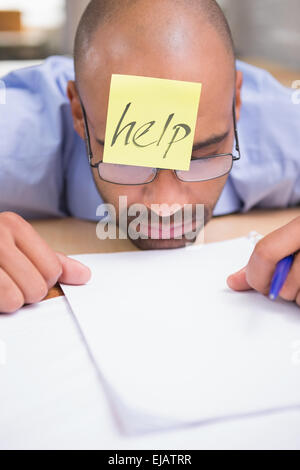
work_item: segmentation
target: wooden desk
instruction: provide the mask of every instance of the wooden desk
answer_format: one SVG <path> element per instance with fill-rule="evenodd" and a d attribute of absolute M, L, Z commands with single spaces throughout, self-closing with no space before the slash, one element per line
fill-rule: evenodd
<path fill-rule="evenodd" d="M 108 253 L 137 250 L 129 240 L 99 240 L 96 235 L 96 223 L 76 219 L 68 218 L 32 222 L 32 225 L 48 244 L 56 251 L 60 251 L 70 255 L 74 254 L 93 253 Z M 205 243 L 221 241 L 246 235 L 253 230 L 265 235 L 285 224 L 300 215 L 300 208 L 293 208 L 293 209 L 269 211 L 255 211 L 245 214 L 237 214 L 213 218 L 205 228 Z M 46 299 L 63 295 L 59 285 L 51 290 Z"/>

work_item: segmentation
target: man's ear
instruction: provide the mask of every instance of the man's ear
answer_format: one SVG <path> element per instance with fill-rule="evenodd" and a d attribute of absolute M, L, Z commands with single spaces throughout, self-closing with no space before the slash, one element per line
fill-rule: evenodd
<path fill-rule="evenodd" d="M 241 97 L 241 93 L 243 81 L 243 74 L 242 72 L 238 70 L 236 73 L 236 117 L 239 121 L 242 103 Z"/>
<path fill-rule="evenodd" d="M 69 81 L 68 83 L 67 90 L 67 94 L 70 102 L 72 115 L 73 119 L 73 125 L 75 130 L 83 140 L 85 137 L 83 118 L 83 115 L 79 97 L 75 82 L 73 81 Z"/>

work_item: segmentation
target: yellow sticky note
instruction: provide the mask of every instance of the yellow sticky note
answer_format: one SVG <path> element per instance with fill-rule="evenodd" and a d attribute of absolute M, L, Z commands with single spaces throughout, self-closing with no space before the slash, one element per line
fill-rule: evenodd
<path fill-rule="evenodd" d="M 116 74 L 112 75 L 108 110 L 103 161 L 109 163 L 181 170 L 189 170 L 202 85 L 197 83 L 145 77 Z"/>

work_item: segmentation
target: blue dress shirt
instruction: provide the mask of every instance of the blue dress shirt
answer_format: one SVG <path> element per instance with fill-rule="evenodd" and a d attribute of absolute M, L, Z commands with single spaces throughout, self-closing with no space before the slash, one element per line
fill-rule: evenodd
<path fill-rule="evenodd" d="M 85 145 L 73 128 L 70 105 L 66 93 L 67 81 L 74 78 L 73 61 L 69 57 L 49 57 L 42 65 L 15 71 L 2 78 L 6 88 L 6 104 L 0 104 L 0 211 L 13 211 L 26 218 L 59 217 L 70 215 L 84 219 L 97 220 L 96 209 L 102 201 L 94 183 L 86 155 Z M 292 98 L 293 90 L 283 87 L 267 72 L 242 62 L 237 62 L 237 67 L 245 74 L 242 94 L 243 106 L 238 126 L 242 158 L 236 162 L 214 211 L 215 215 L 248 210 L 255 207 L 285 207 L 300 204 L 300 104 L 294 104 Z"/>

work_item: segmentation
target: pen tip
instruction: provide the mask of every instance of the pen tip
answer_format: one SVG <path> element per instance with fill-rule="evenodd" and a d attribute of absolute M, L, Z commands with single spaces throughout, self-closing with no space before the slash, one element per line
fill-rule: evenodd
<path fill-rule="evenodd" d="M 269 297 L 270 300 L 275 300 L 275 298 L 276 298 L 274 294 L 270 294 Z"/>

